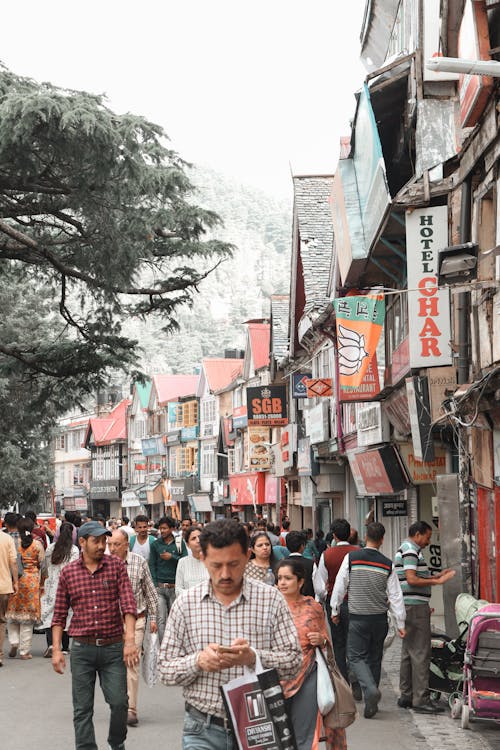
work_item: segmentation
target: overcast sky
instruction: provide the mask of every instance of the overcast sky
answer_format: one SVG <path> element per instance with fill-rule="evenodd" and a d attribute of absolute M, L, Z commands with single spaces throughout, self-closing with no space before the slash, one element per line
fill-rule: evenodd
<path fill-rule="evenodd" d="M 365 76 L 359 60 L 359 37 L 365 0 L 255 0 L 246 3 L 239 0 L 92 0 L 80 4 L 59 0 L 26 0 L 22 3 L 8 3 L 3 6 L 0 60 L 14 72 L 66 87 L 106 94 L 111 108 L 143 115 L 163 126 L 177 151 L 188 160 L 200 162 L 277 195 L 291 194 L 290 174 L 333 173 L 338 156 L 338 142 L 354 112 L 354 94 Z"/>

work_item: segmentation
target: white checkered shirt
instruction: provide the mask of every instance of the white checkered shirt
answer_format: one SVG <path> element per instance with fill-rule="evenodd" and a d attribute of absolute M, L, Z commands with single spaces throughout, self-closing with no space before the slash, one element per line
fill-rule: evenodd
<path fill-rule="evenodd" d="M 204 672 L 196 664 L 198 653 L 212 643 L 229 646 L 235 638 L 245 638 L 260 657 L 264 668 L 276 668 L 282 680 L 288 680 L 295 676 L 302 664 L 302 653 L 296 628 L 288 607 L 282 595 L 277 589 L 244 577 L 241 594 L 227 608 L 215 598 L 210 580 L 184 592 L 175 600 L 168 619 L 160 653 L 160 676 L 163 683 L 182 685 L 185 700 L 202 712 L 222 717 L 225 713 L 219 688 L 234 678 L 242 676 L 244 667 L 238 666 L 218 672 Z"/>
<path fill-rule="evenodd" d="M 132 552 L 128 552 L 127 557 L 125 561 L 127 569 L 137 607 L 137 613 L 146 612 L 152 621 L 156 622 L 158 605 L 158 595 L 153 583 L 148 563 L 142 556 Z"/>

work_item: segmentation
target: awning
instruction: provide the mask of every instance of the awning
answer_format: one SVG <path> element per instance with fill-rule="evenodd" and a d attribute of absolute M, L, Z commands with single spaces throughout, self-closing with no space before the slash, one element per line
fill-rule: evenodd
<path fill-rule="evenodd" d="M 162 503 L 164 499 L 163 491 L 162 482 L 161 478 L 147 482 L 146 489 L 146 494 L 147 504 L 154 505 Z"/>
<path fill-rule="evenodd" d="M 137 492 L 130 489 L 122 492 L 122 507 L 138 507 L 141 503 Z"/>
<path fill-rule="evenodd" d="M 349 462 L 359 495 L 385 495 L 398 493 L 407 488 L 409 480 L 398 452 L 393 445 L 386 445 L 380 448 L 348 454 Z"/>
<path fill-rule="evenodd" d="M 197 513 L 212 512 L 212 507 L 208 493 L 197 493 L 188 495 L 189 504 L 192 511 Z"/>

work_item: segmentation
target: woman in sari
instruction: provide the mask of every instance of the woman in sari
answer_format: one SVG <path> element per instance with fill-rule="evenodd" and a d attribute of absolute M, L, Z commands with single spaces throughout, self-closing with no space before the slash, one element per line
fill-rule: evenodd
<path fill-rule="evenodd" d="M 276 568 L 277 586 L 288 604 L 298 632 L 303 654 L 303 659 L 300 671 L 293 679 L 282 683 L 284 694 L 287 701 L 287 707 L 294 730 L 298 750 L 317 750 L 321 736 L 326 736 L 326 750 L 347 750 L 345 729 L 324 728 L 317 704 L 317 686 L 316 647 L 325 648 L 329 639 L 323 608 L 311 597 L 306 597 L 301 594 L 305 576 L 305 570 L 299 558 L 290 557 L 279 562 Z"/>

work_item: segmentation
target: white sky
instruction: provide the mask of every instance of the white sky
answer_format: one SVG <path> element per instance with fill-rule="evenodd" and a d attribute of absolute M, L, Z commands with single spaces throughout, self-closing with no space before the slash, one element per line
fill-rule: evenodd
<path fill-rule="evenodd" d="M 26 0 L 22 3 L 3 4 L 0 60 L 14 72 L 65 87 L 107 94 L 111 109 L 141 114 L 164 127 L 175 149 L 186 159 L 207 165 L 278 196 L 291 194 L 290 165 L 295 174 L 333 173 L 337 161 L 339 137 L 349 132 L 348 123 L 354 112 L 354 91 L 360 87 L 365 74 L 359 61 L 359 37 L 365 0 L 206 0 L 88 0 L 84 4 L 60 0 Z"/>

